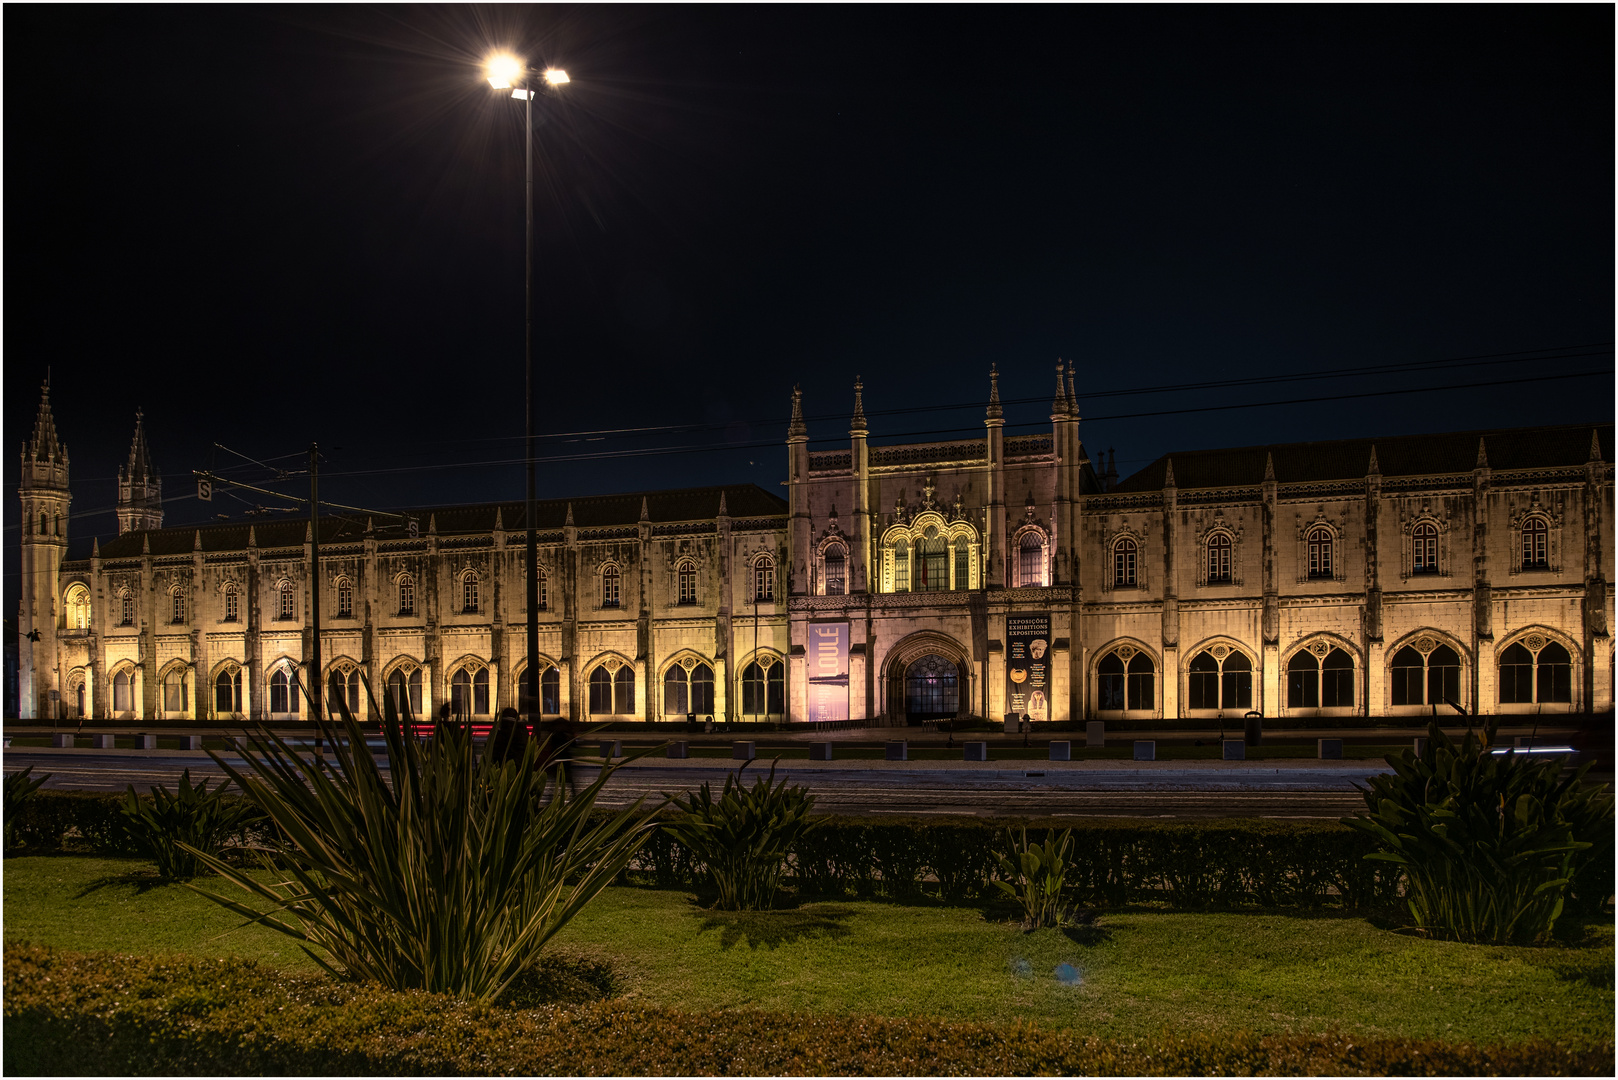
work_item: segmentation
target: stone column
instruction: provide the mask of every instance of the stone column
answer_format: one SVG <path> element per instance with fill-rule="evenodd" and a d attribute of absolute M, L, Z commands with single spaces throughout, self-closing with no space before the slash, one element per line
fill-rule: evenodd
<path fill-rule="evenodd" d="M 987 459 L 985 480 L 986 532 L 986 567 L 985 588 L 1002 589 L 1006 583 L 1005 549 L 1006 541 L 1006 520 L 1004 458 L 1004 426 L 1003 411 L 999 397 L 997 370 L 991 366 L 991 394 L 985 418 Z"/>
<path fill-rule="evenodd" d="M 1473 672 L 1472 699 L 1478 712 L 1493 708 L 1498 698 L 1494 691 L 1493 610 L 1488 564 L 1488 523 L 1491 476 L 1484 439 L 1480 437 L 1473 477 L 1473 510 L 1472 551 L 1473 573 L 1472 604 L 1472 643 Z"/>
<path fill-rule="evenodd" d="M 1386 671 L 1384 660 L 1382 601 L 1379 573 L 1379 517 L 1381 509 L 1381 475 L 1374 445 L 1372 446 L 1366 481 L 1365 521 L 1365 564 L 1366 598 L 1362 630 L 1362 646 L 1365 659 L 1363 716 L 1379 716 L 1384 714 L 1386 698 Z"/>
<path fill-rule="evenodd" d="M 1278 487 L 1271 454 L 1267 453 L 1264 474 L 1261 486 L 1262 547 L 1261 566 L 1263 604 L 1261 622 L 1263 700 L 1259 707 L 1265 717 L 1279 717 L 1283 707 L 1279 661 L 1279 612 L 1275 538 Z"/>

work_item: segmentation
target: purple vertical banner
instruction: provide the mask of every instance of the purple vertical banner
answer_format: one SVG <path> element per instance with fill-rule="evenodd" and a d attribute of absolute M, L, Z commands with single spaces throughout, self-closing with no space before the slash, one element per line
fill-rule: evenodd
<path fill-rule="evenodd" d="M 1046 721 L 1051 715 L 1050 661 L 1048 654 L 1051 638 L 1049 612 L 1007 614 L 1007 712 L 1028 717 L 1034 721 Z"/>
<path fill-rule="evenodd" d="M 847 720 L 849 715 L 849 622 L 810 622 L 807 652 L 809 702 L 809 720 L 816 722 Z"/>

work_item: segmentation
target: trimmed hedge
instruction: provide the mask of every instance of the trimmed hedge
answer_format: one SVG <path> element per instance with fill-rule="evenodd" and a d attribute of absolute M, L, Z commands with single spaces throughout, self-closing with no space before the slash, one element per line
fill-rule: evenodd
<path fill-rule="evenodd" d="M 1372 839 L 1335 822 L 1277 822 L 1258 820 L 1171 823 L 1131 819 L 1076 821 L 1066 818 L 1059 827 L 1073 829 L 1075 873 L 1070 879 L 1076 901 L 1095 906 L 1114 907 L 1159 900 L 1186 909 L 1249 905 L 1315 909 L 1332 903 L 1359 910 L 1384 906 L 1396 901 L 1402 877 L 1397 868 L 1363 858 L 1376 847 Z M 995 855 L 1006 848 L 1004 822 L 923 823 L 834 818 L 795 845 L 792 872 L 797 887 L 806 894 L 911 897 L 932 893 L 951 901 L 995 898 L 990 882 L 998 875 Z M 671 834 L 660 829 L 643 848 L 630 869 L 660 887 L 699 887 L 706 881 L 702 866 Z"/>
<path fill-rule="evenodd" d="M 611 1001 L 517 1009 L 475 1005 L 425 993 L 395 993 L 318 978 L 288 976 L 252 962 L 82 954 L 7 944 L 4 961 L 4 1070 L 10 1075 L 244 1075 L 248 1074 L 465 1075 L 1465 1075 L 1612 1075 L 1613 1047 L 1567 1048 L 1545 1041 L 1489 1046 L 1406 1039 L 1360 1039 L 1344 1034 L 1267 1037 L 1194 1033 L 1151 1040 L 1108 1040 L 1041 1025 L 739 1011 L 683 1011 Z"/>

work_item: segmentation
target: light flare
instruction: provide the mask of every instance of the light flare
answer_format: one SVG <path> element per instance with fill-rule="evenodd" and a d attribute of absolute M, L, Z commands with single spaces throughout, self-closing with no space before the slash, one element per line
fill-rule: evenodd
<path fill-rule="evenodd" d="M 487 60 L 485 66 L 486 77 L 494 89 L 509 89 L 523 72 L 523 62 L 507 54 L 496 54 Z"/>

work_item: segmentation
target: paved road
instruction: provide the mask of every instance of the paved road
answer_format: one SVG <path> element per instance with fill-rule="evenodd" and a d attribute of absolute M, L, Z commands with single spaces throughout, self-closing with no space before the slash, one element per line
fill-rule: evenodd
<path fill-rule="evenodd" d="M 994 817 L 1033 816 L 1262 817 L 1334 819 L 1363 806 L 1352 783 L 1386 767 L 1379 762 L 1309 763 L 1231 762 L 1192 766 L 1171 762 L 1044 763 L 1037 762 L 990 762 L 969 768 L 950 762 L 784 763 L 777 773 L 809 787 L 824 812 L 855 815 L 907 814 Z M 186 767 L 194 779 L 223 775 L 205 754 L 159 751 L 34 751 L 5 755 L 7 772 L 32 764 L 35 776 L 49 772 L 48 788 L 122 792 L 130 783 L 140 790 L 154 783 L 173 785 Z M 622 806 L 639 797 L 684 792 L 708 780 L 718 785 L 734 763 L 713 759 L 636 765 L 617 771 L 602 796 L 604 806 Z M 593 779 L 599 766 L 582 765 L 580 780 Z"/>

